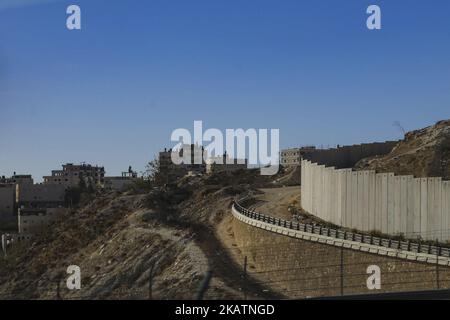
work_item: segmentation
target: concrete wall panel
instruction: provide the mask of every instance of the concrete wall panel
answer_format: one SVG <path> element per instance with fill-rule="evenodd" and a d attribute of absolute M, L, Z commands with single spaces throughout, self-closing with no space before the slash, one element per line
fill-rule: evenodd
<path fill-rule="evenodd" d="M 389 232 L 388 223 L 389 225 L 388 213 L 389 203 L 388 205 L 389 180 L 389 176 L 387 173 L 383 173 L 382 176 L 381 185 L 382 183 L 381 204 L 380 212 L 381 216 L 381 230 L 382 232 L 387 234 Z"/>
<path fill-rule="evenodd" d="M 414 178 L 413 183 L 414 187 L 413 188 L 414 212 L 414 218 L 413 229 L 412 234 L 408 234 L 408 236 L 412 238 L 416 238 L 420 235 L 421 229 L 421 179 L 419 178 Z"/>
<path fill-rule="evenodd" d="M 442 236 L 444 240 L 450 239 L 450 221 L 449 217 L 450 213 L 450 182 L 448 181 L 443 181 L 442 186 L 442 227 L 443 231 L 442 232 Z"/>
<path fill-rule="evenodd" d="M 394 214 L 395 192 L 395 178 L 393 173 L 388 173 L 387 182 L 388 180 L 387 195 L 387 233 L 390 234 L 394 234 Z"/>
<path fill-rule="evenodd" d="M 376 230 L 376 217 L 375 213 L 376 203 L 376 172 L 372 170 L 373 171 L 368 171 L 368 208 L 369 224 L 367 230 L 368 231 Z"/>
<path fill-rule="evenodd" d="M 394 227 L 393 233 L 395 234 L 399 234 L 400 232 L 400 218 L 401 214 L 400 209 L 400 204 L 401 198 L 400 200 L 401 192 L 401 177 L 399 176 L 394 176 L 394 211 L 393 215 Z"/>
<path fill-rule="evenodd" d="M 351 228 L 357 228 L 358 224 L 359 224 L 358 203 L 358 173 L 356 172 L 352 172 L 351 191 L 352 212 L 352 223 Z"/>
<path fill-rule="evenodd" d="M 302 173 L 302 205 L 305 210 L 328 222 L 346 227 L 367 231 L 377 230 L 387 234 L 403 234 L 410 239 L 420 237 L 427 240 L 438 240 L 443 241 L 450 240 L 450 182 L 444 181 L 440 178 L 415 178 L 411 176 L 396 176 L 392 173 L 381 173 L 377 174 L 373 171 L 353 171 L 349 169 L 336 169 L 302 160 Z M 336 161 L 340 157 L 336 154 Z"/>
<path fill-rule="evenodd" d="M 435 187 L 434 178 L 428 178 L 427 203 L 427 228 L 425 232 L 425 239 L 428 240 L 436 240 L 435 231 L 436 233 L 436 221 L 434 201 L 435 193 Z"/>
<path fill-rule="evenodd" d="M 353 224 L 353 204 L 352 197 L 353 187 L 352 183 L 353 179 L 353 172 L 350 170 L 346 172 L 346 214 L 345 212 L 346 218 L 346 222 L 345 227 L 351 228 Z"/>
<path fill-rule="evenodd" d="M 358 173 L 358 177 L 357 184 L 358 182 L 357 191 L 357 210 L 356 214 L 357 220 L 356 229 L 360 230 L 364 230 L 364 218 L 366 218 L 364 212 L 365 205 L 364 200 L 365 189 L 364 180 L 364 175 L 365 175 L 363 171 L 359 171 Z"/>
<path fill-rule="evenodd" d="M 434 201 L 434 223 L 435 235 L 434 233 L 435 238 L 441 241 L 443 240 L 442 235 L 443 226 L 442 225 L 442 178 L 437 177 L 439 178 L 434 178 L 434 196 L 435 194 Z"/>
<path fill-rule="evenodd" d="M 421 200 L 421 232 L 420 236 L 425 239 L 426 239 L 426 235 L 428 228 L 427 223 L 428 225 L 428 179 L 426 178 L 421 178 L 421 194 L 420 192 Z"/>
<path fill-rule="evenodd" d="M 414 230 L 414 210 L 415 206 L 414 195 L 414 176 L 407 176 L 405 177 L 406 181 L 406 188 L 407 186 L 406 195 L 406 214 L 405 233 L 404 231 L 405 236 L 408 235 L 412 234 Z"/>
<path fill-rule="evenodd" d="M 407 219 L 408 197 L 408 191 L 407 176 L 400 176 L 400 200 L 399 207 L 400 205 L 399 233 L 404 235 L 406 234 L 407 224 Z"/>

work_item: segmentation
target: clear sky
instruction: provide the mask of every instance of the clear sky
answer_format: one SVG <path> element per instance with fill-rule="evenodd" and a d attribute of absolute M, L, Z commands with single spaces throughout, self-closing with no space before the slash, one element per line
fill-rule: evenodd
<path fill-rule="evenodd" d="M 108 175 L 118 174 L 130 165 L 139 171 L 162 148 L 171 146 L 170 135 L 175 128 L 193 128 L 193 120 L 203 120 L 205 128 L 280 128 L 281 147 L 311 144 L 329 146 L 402 138 L 401 131 L 392 124 L 397 120 L 407 130 L 420 128 L 450 116 L 450 1 L 380 0 L 312 0 L 308 1 L 292 0 L 112 0 L 78 0 L 66 1 L 0 0 L 0 174 L 31 173 L 38 180 L 66 162 L 85 162 L 104 165 Z M 80 5 L 82 12 L 82 31 L 66 30 L 66 7 L 71 4 Z M 382 12 L 382 31 L 369 31 L 366 27 L 366 8 L 371 4 L 380 5 Z"/>

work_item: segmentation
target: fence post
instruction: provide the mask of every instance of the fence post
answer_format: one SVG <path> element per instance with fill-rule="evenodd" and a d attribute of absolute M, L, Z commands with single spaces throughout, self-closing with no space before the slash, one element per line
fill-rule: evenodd
<path fill-rule="evenodd" d="M 62 300 L 60 292 L 60 284 L 61 280 L 59 277 L 57 281 L 56 295 L 56 299 L 58 300 Z"/>
<path fill-rule="evenodd" d="M 439 291 L 440 287 L 439 278 L 440 278 L 439 271 L 439 259 L 440 247 L 437 247 L 436 252 L 436 282 L 437 288 Z"/>
<path fill-rule="evenodd" d="M 247 300 L 247 294 L 245 288 L 246 279 L 247 275 L 247 257 L 246 255 L 244 259 L 243 276 L 243 281 L 244 285 L 243 288 L 244 296 L 244 300 Z"/>
<path fill-rule="evenodd" d="M 153 276 L 153 274 L 155 263 L 152 263 L 151 268 L 150 266 L 149 277 L 149 300 L 151 300 L 153 299 L 152 294 Z"/>
<path fill-rule="evenodd" d="M 212 271 L 210 270 L 208 270 L 205 276 L 205 277 L 201 283 L 198 291 L 196 296 L 196 300 L 203 300 L 204 295 L 207 290 L 209 286 L 209 283 L 212 277 Z"/>

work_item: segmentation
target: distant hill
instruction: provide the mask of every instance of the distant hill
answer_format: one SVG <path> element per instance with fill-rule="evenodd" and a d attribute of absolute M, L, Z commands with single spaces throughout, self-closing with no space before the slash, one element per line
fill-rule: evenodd
<path fill-rule="evenodd" d="M 448 181 L 450 178 L 450 120 L 444 120 L 436 123 L 435 125 L 406 133 L 404 140 L 400 141 L 396 147 L 388 154 L 384 156 L 379 156 L 362 159 L 355 165 L 355 169 L 360 170 L 375 170 L 378 172 L 393 172 L 399 175 L 413 175 L 417 177 L 442 177 Z"/>

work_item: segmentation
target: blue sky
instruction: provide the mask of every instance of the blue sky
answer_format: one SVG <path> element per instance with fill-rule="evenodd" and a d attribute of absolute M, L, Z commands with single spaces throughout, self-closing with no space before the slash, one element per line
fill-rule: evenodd
<path fill-rule="evenodd" d="M 170 135 L 175 128 L 193 128 L 193 120 L 203 120 L 205 128 L 280 128 L 281 147 L 311 144 L 329 146 L 402 138 L 401 131 L 392 124 L 398 120 L 407 131 L 420 128 L 450 116 L 450 2 L 446 0 L 421 1 L 401 0 L 394 1 L 362 0 L 329 1 L 269 0 L 248 1 L 226 0 L 190 0 L 66 1 L 0 0 L 0 174 L 32 173 L 37 180 L 65 162 L 85 162 L 105 165 L 108 174 L 118 174 L 130 165 L 139 170 L 162 148 L 171 146 Z M 66 7 L 71 4 L 80 5 L 82 12 L 82 31 L 66 30 Z M 366 8 L 371 4 L 380 5 L 382 12 L 382 31 L 369 31 L 366 27 Z"/>

